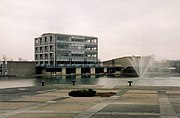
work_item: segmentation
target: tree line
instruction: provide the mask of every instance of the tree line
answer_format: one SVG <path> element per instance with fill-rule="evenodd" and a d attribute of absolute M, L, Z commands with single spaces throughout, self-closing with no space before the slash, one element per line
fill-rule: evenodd
<path fill-rule="evenodd" d="M 7 55 L 3 55 L 1 59 L 0 57 L 0 61 L 14 61 L 11 57 L 7 57 Z M 28 60 L 21 57 L 20 58 L 19 56 L 18 61 L 26 61 Z"/>

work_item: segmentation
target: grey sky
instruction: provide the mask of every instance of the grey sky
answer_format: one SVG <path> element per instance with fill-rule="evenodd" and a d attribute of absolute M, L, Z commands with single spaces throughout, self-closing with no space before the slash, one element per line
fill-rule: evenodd
<path fill-rule="evenodd" d="M 180 59 L 180 13 L 180 0 L 0 0 L 0 58 L 5 54 L 10 57 L 16 60 L 20 57 L 30 60 L 33 60 L 34 56 L 33 42 L 35 37 L 39 36 L 43 33 L 50 32 L 56 32 L 70 34 L 84 35 L 97 36 L 99 39 L 99 58 L 103 60 L 130 55 L 153 54 L 160 59 Z"/>

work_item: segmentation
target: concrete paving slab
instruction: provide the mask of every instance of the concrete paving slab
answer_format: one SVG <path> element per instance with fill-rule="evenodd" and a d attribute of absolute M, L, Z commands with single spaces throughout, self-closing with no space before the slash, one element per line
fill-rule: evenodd
<path fill-rule="evenodd" d="M 172 104 L 171 104 L 166 92 L 167 91 L 161 91 L 163 90 L 159 91 L 158 90 L 159 99 L 159 103 L 161 115 L 162 117 L 166 116 L 164 117 L 171 116 L 175 117 L 176 116 L 176 112 L 175 112 L 173 107 Z"/>
<path fill-rule="evenodd" d="M 95 105 L 103 100 L 103 98 L 95 97 L 71 97 L 56 103 L 55 104 L 51 104 L 47 106 L 43 106 L 39 108 L 35 109 L 38 110 L 45 110 L 49 111 L 47 110 L 52 111 L 50 110 L 57 111 L 82 111 L 87 109 Z"/>
<path fill-rule="evenodd" d="M 178 90 L 167 90 L 166 93 L 169 94 L 180 94 L 180 91 Z"/>
<path fill-rule="evenodd" d="M 10 118 L 74 118 L 72 117 L 76 114 L 64 114 L 50 113 L 46 114 L 48 113 L 42 113 L 44 114 L 40 113 L 21 113 L 23 114 L 19 114 L 9 117 Z"/>
<path fill-rule="evenodd" d="M 99 111 L 105 107 L 109 104 L 113 102 L 113 100 L 111 99 L 107 99 L 99 103 L 84 111 L 74 117 L 75 118 L 88 118 L 92 116 Z"/>
<path fill-rule="evenodd" d="M 57 104 L 53 104 L 37 108 L 36 110 L 41 110 L 52 111 L 50 110 L 55 111 L 82 111 L 87 109 L 93 106 L 94 104 L 95 106 L 95 102 L 93 105 L 93 103 L 89 104 L 81 104 L 83 103 L 77 104 L 68 103 L 70 104 L 65 103 L 67 104 L 61 103 L 55 103 Z"/>
<path fill-rule="evenodd" d="M 180 98 L 169 98 L 171 104 L 180 104 Z"/>
<path fill-rule="evenodd" d="M 131 93 L 127 93 L 121 96 L 121 97 L 116 100 L 116 102 L 126 103 L 137 104 L 158 104 L 158 95 L 156 94 L 139 94 Z"/>
<path fill-rule="evenodd" d="M 162 116 L 163 115 L 173 115 L 171 116 L 175 115 L 174 109 L 172 108 L 168 105 L 163 105 L 165 106 L 160 106 Z"/>
<path fill-rule="evenodd" d="M 161 118 L 179 118 L 177 116 L 165 115 L 167 116 L 161 115 Z"/>
<path fill-rule="evenodd" d="M 173 107 L 175 112 L 177 113 L 175 114 L 180 114 L 180 104 L 172 104 Z"/>
<path fill-rule="evenodd" d="M 128 93 L 132 93 L 141 94 L 155 94 L 159 93 L 155 90 L 129 90 Z"/>
<path fill-rule="evenodd" d="M 180 94 L 167 94 L 168 97 L 173 98 L 180 98 Z"/>
<path fill-rule="evenodd" d="M 19 102 L 0 102 L 0 110 L 14 110 L 26 107 L 33 105 L 35 104 L 33 103 Z"/>
<path fill-rule="evenodd" d="M 1 112 L 0 110 L 0 114 L 6 113 L 5 112 L 3 109 Z"/>
<path fill-rule="evenodd" d="M 111 104 L 109 105 L 108 105 L 104 108 L 101 110 L 99 111 L 102 112 L 134 112 L 149 113 L 160 113 L 160 110 L 159 105 L 138 105 L 124 104 L 123 105 L 119 104 Z"/>
<path fill-rule="evenodd" d="M 90 117 L 91 118 L 160 118 L 160 116 L 154 115 L 121 115 L 115 114 L 117 115 L 113 114 L 114 115 L 110 114 L 106 115 L 108 114 L 103 115 L 105 114 L 96 114 Z"/>
<path fill-rule="evenodd" d="M 13 101 L 17 101 L 30 102 L 44 102 L 52 100 L 57 98 L 59 97 L 56 97 L 52 96 L 54 97 L 49 96 L 51 97 L 47 96 L 27 96 L 29 97 L 25 97 L 18 99 L 13 100 Z"/>
<path fill-rule="evenodd" d="M 97 102 L 102 102 L 100 101 L 107 99 L 103 97 L 71 97 L 62 101 L 65 102 L 77 102 L 81 103 L 79 102 L 84 103 L 95 102 L 99 103 Z"/>

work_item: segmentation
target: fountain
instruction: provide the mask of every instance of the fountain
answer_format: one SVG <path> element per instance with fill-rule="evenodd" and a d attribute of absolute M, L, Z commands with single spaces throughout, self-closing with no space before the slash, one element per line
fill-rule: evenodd
<path fill-rule="evenodd" d="M 151 66 L 154 59 L 154 56 L 150 55 L 151 56 L 133 56 L 128 58 L 130 62 L 137 74 L 140 78 L 143 78 L 149 67 Z"/>

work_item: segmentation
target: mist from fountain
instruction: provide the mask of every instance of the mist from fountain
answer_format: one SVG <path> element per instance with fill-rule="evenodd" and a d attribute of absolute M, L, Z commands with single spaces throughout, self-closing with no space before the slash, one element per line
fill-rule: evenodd
<path fill-rule="evenodd" d="M 150 55 L 151 56 L 133 56 L 128 58 L 130 62 L 137 74 L 140 78 L 143 78 L 146 73 L 147 72 L 149 67 L 151 66 L 154 61 L 154 56 Z"/>

